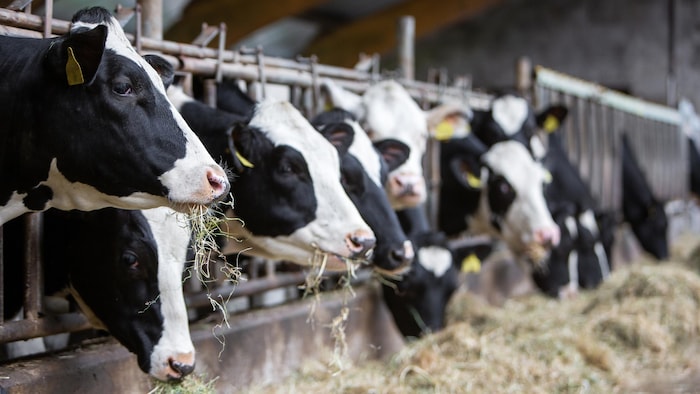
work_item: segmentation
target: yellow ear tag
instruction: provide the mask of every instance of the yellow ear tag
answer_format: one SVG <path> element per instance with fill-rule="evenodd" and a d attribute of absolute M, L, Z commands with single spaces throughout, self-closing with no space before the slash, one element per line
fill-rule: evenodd
<path fill-rule="evenodd" d="M 237 151 L 235 151 L 235 155 L 241 163 L 244 166 L 250 168 L 254 168 L 254 165 L 244 157 Z"/>
<path fill-rule="evenodd" d="M 550 133 L 555 131 L 559 128 L 560 124 L 558 119 L 554 116 L 552 115 L 548 115 L 545 120 L 543 124 L 543 128 L 546 132 Z"/>
<path fill-rule="evenodd" d="M 454 133 L 454 125 L 449 121 L 443 121 L 439 123 L 435 129 L 435 138 L 440 141 L 448 140 L 453 137 Z"/>
<path fill-rule="evenodd" d="M 550 184 L 552 181 L 552 175 L 550 171 L 545 169 L 544 170 L 544 176 L 543 176 L 545 185 L 546 184 Z"/>
<path fill-rule="evenodd" d="M 85 83 L 81 67 L 78 62 L 73 51 L 72 47 L 68 47 L 67 52 L 68 58 L 65 69 L 67 77 L 67 81 L 70 86 L 82 84 Z"/>
<path fill-rule="evenodd" d="M 481 181 L 479 177 L 477 177 L 473 174 L 471 172 L 467 172 L 466 177 L 467 183 L 472 187 L 476 189 L 478 189 L 482 187 Z"/>
<path fill-rule="evenodd" d="M 463 259 L 461 266 L 461 271 L 465 273 L 473 272 L 476 273 L 480 272 L 481 267 L 481 263 L 480 259 L 476 256 L 477 255 L 473 253 Z"/>

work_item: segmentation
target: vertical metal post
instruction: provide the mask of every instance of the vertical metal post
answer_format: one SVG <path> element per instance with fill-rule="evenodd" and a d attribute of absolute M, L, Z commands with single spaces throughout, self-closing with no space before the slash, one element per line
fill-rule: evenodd
<path fill-rule="evenodd" d="M 52 31 L 53 8 L 53 0 L 47 0 L 45 3 L 45 8 L 44 29 L 44 33 L 43 33 L 45 38 L 51 37 Z"/>
<path fill-rule="evenodd" d="M 516 88 L 519 94 L 526 98 L 535 106 L 540 103 L 532 103 L 532 89 L 533 85 L 532 64 L 531 60 L 527 57 L 521 57 L 517 59 L 516 66 Z"/>
<path fill-rule="evenodd" d="M 666 86 L 666 102 L 669 107 L 677 107 L 677 92 L 676 69 L 675 42 L 676 19 L 675 0 L 668 0 L 667 8 L 668 24 L 668 66 Z"/>
<path fill-rule="evenodd" d="M 413 80 L 415 76 L 414 67 L 414 50 L 415 28 L 415 18 L 411 16 L 404 16 L 400 18 L 399 24 L 398 39 L 399 44 L 398 49 L 399 66 L 402 77 L 408 80 Z"/>
<path fill-rule="evenodd" d="M 163 25 L 162 21 L 163 9 L 163 0 L 140 0 L 139 3 L 141 5 L 142 15 L 142 32 L 145 37 L 161 40 L 163 39 Z"/>
<path fill-rule="evenodd" d="M 217 84 L 216 86 L 217 81 L 214 79 L 206 79 L 204 81 L 203 92 L 204 96 L 202 101 L 213 108 L 217 108 Z"/>
<path fill-rule="evenodd" d="M 43 230 L 43 217 L 41 212 L 26 214 L 25 221 L 26 225 L 25 236 L 25 277 L 24 308 L 25 318 L 32 320 L 38 320 L 43 290 L 43 278 L 41 273 L 42 263 L 42 256 L 41 249 Z"/>

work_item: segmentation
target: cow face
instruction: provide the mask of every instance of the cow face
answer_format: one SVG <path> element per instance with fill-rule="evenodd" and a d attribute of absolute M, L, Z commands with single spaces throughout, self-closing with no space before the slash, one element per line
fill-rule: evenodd
<path fill-rule="evenodd" d="M 182 291 L 182 271 L 189 240 L 189 232 L 183 219 L 178 219 L 172 211 L 165 207 L 142 212 L 106 209 L 89 212 L 64 212 L 52 210 L 44 214 L 44 234 L 42 248 L 44 259 L 44 293 L 50 295 L 69 289 L 94 327 L 107 330 L 123 345 L 137 355 L 139 367 L 145 372 L 160 380 L 178 379 L 191 372 L 194 366 L 194 350 L 189 334 L 187 314 Z M 5 317 L 15 314 L 21 305 L 23 293 L 21 264 L 6 264 L 4 283 Z M 8 222 L 4 227 L 4 255 L 7 261 L 18 262 L 23 260 L 24 230 L 21 219 Z"/>
<path fill-rule="evenodd" d="M 343 188 L 353 202 L 364 219 L 376 235 L 377 241 L 372 260 L 376 270 L 388 273 L 396 273 L 408 269 L 414 255 L 413 247 L 403 232 L 395 213 L 391 207 L 382 186 L 389 172 L 404 162 L 409 154 L 409 148 L 404 144 L 395 140 L 385 140 L 373 145 L 369 138 L 349 112 L 336 109 L 319 115 L 311 122 L 321 134 L 338 148 L 339 152 Z"/>
<path fill-rule="evenodd" d="M 323 85 L 335 106 L 349 111 L 354 114 L 373 141 L 395 139 L 404 143 L 410 148 L 410 155 L 406 162 L 391 172 L 385 185 L 392 207 L 397 210 L 414 207 L 425 202 L 427 196 L 422 164 L 422 158 L 425 153 L 429 134 L 428 123 L 439 123 L 438 117 L 448 115 L 450 111 L 444 111 L 442 106 L 427 112 L 423 111 L 400 84 L 391 80 L 380 82 L 368 88 L 361 97 L 339 87 L 329 80 L 324 80 Z"/>
<path fill-rule="evenodd" d="M 182 273 L 189 241 L 189 232 L 182 218 L 178 219 L 173 212 L 165 207 L 141 212 L 106 209 L 84 214 L 74 224 L 73 242 L 69 242 L 64 257 L 68 263 L 71 291 L 94 326 L 104 328 L 132 352 L 137 355 L 139 367 L 145 372 L 160 380 L 180 379 L 194 370 L 194 349 L 189 334 L 187 314 L 182 291 Z"/>
<path fill-rule="evenodd" d="M 522 144 L 514 141 L 505 141 L 494 145 L 479 157 L 472 155 L 460 155 L 450 150 L 443 150 L 443 179 L 446 186 L 452 185 L 449 193 L 442 189 L 440 215 L 441 223 L 451 223 L 451 228 L 456 233 L 460 230 L 468 228 L 471 233 L 484 233 L 496 236 L 504 240 L 515 254 L 527 254 L 536 263 L 544 258 L 547 251 L 559 242 L 559 230 L 553 221 L 544 199 L 543 190 L 546 174 L 542 167 L 534 161 Z M 446 219 L 451 214 L 459 217 L 466 226 Z"/>
<path fill-rule="evenodd" d="M 234 195 L 234 211 L 243 221 L 243 226 L 232 223 L 238 227 L 231 231 L 247 233 L 245 237 L 252 247 L 249 252 L 263 257 L 288 260 L 304 265 L 312 264 L 315 255 L 328 257 L 325 268 L 333 270 L 347 269 L 343 259 L 351 258 L 366 259 L 375 243 L 374 235 L 342 188 L 338 150 L 313 128 L 289 102 L 268 100 L 257 104 L 252 118 L 246 122 L 239 122 L 233 132 L 234 148 L 238 156 L 239 168 Z"/>
<path fill-rule="evenodd" d="M 103 8 L 91 8 L 75 14 L 70 35 L 50 40 L 4 38 L 0 43 L 1 58 L 8 59 L 11 51 L 13 61 L 0 64 L 3 81 L 0 85 L 0 117 L 7 120 L 0 130 L 5 145 L 12 146 L 16 152 L 4 151 L 1 172 L 4 186 L 0 190 L 0 218 L 3 222 L 28 210 L 41 211 L 49 208 L 89 210 L 112 206 L 131 209 L 170 205 L 182 210 L 191 204 L 209 204 L 227 193 L 229 185 L 225 172 L 214 161 L 166 97 L 163 81 L 153 67 L 132 48 L 117 21 Z M 157 62 L 158 69 L 171 70 L 166 62 Z M 37 53 L 45 53 L 37 61 Z"/>

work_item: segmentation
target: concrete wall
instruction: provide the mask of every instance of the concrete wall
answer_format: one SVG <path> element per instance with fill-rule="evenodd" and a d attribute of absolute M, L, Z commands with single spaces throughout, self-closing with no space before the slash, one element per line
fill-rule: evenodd
<path fill-rule="evenodd" d="M 505 0 L 501 5 L 472 20 L 444 30 L 433 36 L 422 38 L 416 44 L 416 79 L 425 79 L 428 67 L 446 67 L 450 75 L 471 74 L 475 87 L 513 87 L 515 80 L 515 63 L 519 56 L 529 56 L 534 63 L 614 88 L 628 89 L 633 94 L 652 101 L 666 103 L 667 47 L 668 35 L 667 0 Z M 700 2 L 692 0 L 676 0 L 676 45 L 679 95 L 688 97 L 697 106 L 700 101 L 700 42 Z M 394 61 L 389 56 L 383 64 L 390 66 Z"/>

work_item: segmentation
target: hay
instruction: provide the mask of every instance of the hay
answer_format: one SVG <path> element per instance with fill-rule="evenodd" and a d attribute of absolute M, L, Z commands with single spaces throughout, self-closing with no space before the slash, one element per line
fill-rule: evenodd
<path fill-rule="evenodd" d="M 537 295 L 507 301 L 502 308 L 490 306 L 470 293 L 459 293 L 449 307 L 447 329 L 407 345 L 387 362 L 366 361 L 331 377 L 316 363 L 308 364 L 292 378 L 272 386 L 253 388 L 251 392 L 288 393 L 324 392 L 345 393 L 490 393 L 499 392 L 556 393 L 566 392 L 595 393 L 642 391 L 640 383 L 652 388 L 662 378 L 662 393 L 688 386 L 689 371 L 700 371 L 698 357 L 700 346 L 700 276 L 678 262 L 653 265 L 639 264 L 614 272 L 609 280 L 598 289 L 572 300 L 558 301 Z"/>
<path fill-rule="evenodd" d="M 172 382 L 154 381 L 154 388 L 147 394 L 215 394 L 216 392 L 214 385 L 218 378 L 208 380 L 206 375 L 197 375 L 193 374 L 187 376 L 179 382 Z"/>

